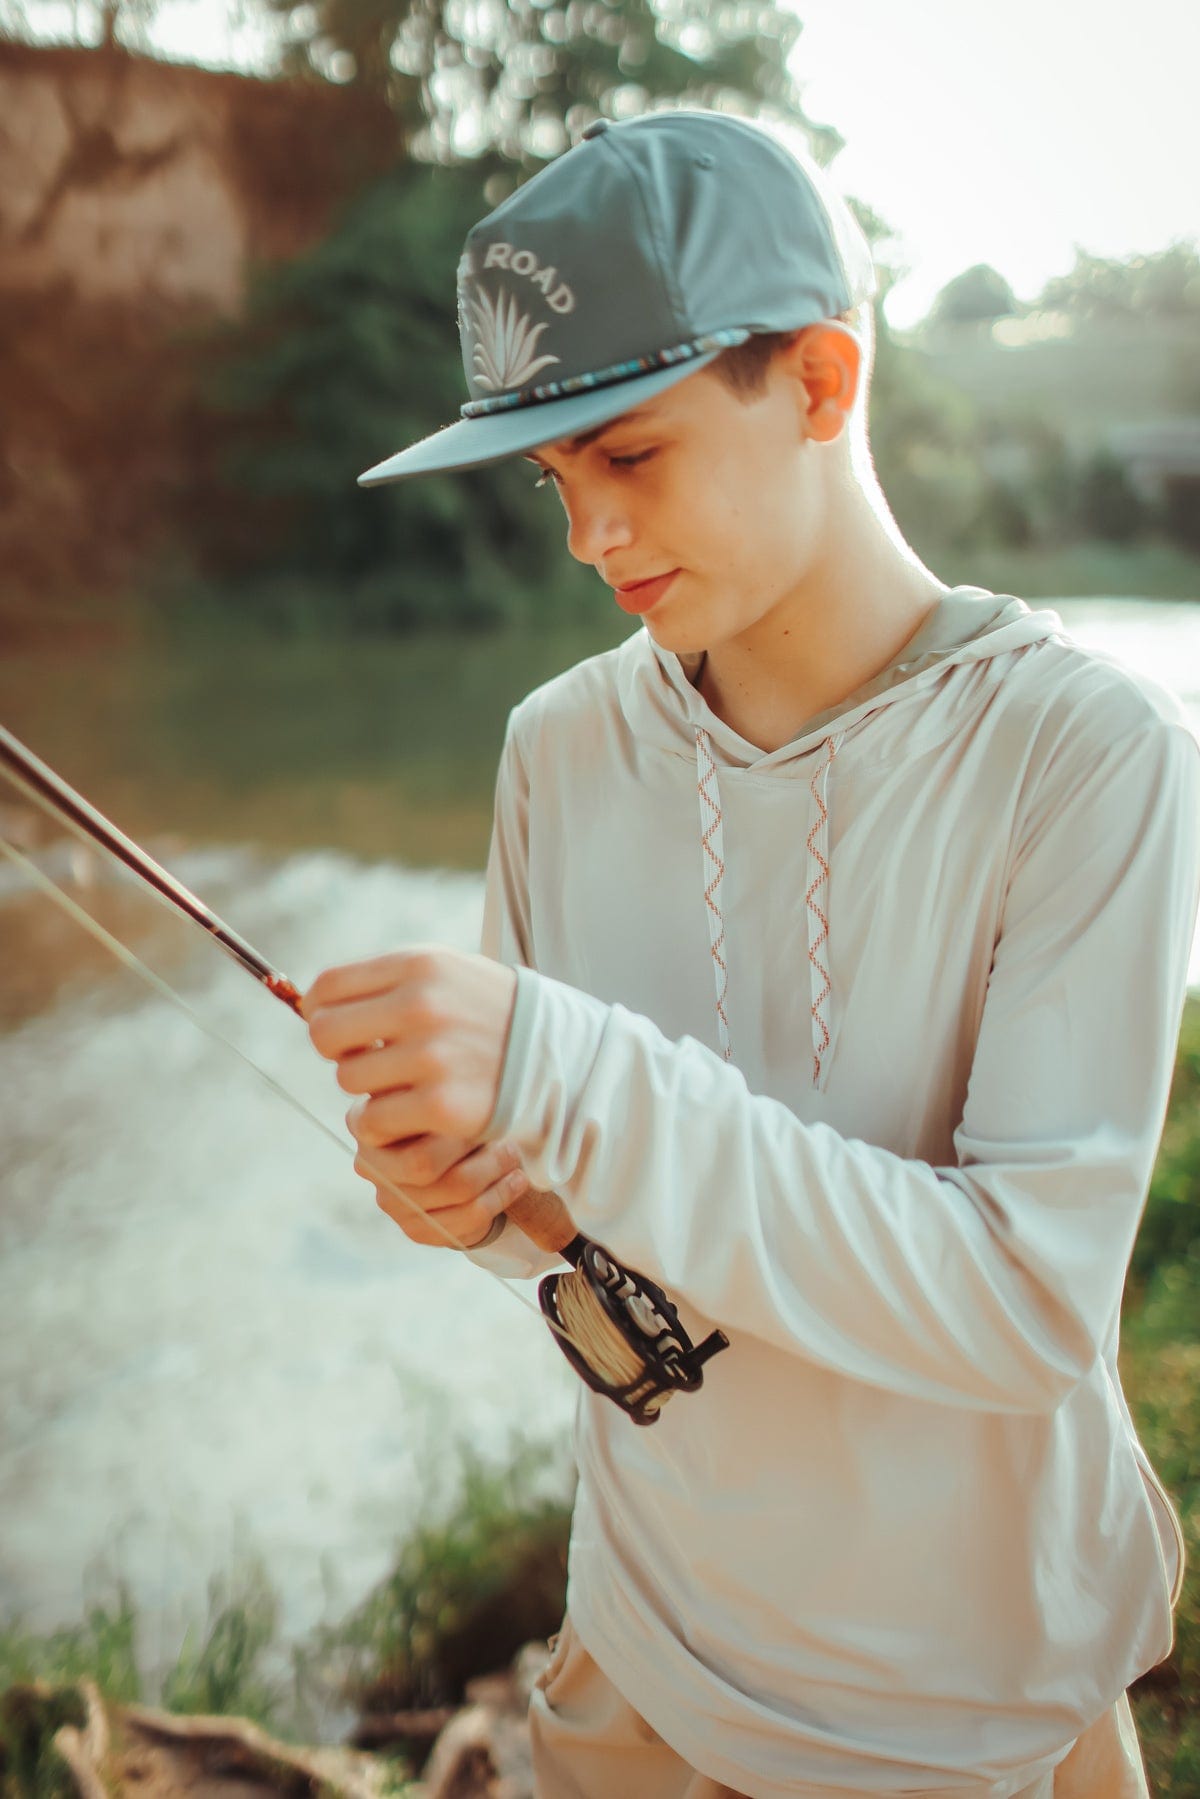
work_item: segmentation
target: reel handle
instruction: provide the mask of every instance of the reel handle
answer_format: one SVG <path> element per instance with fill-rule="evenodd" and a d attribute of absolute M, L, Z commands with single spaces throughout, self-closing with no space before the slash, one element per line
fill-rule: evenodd
<path fill-rule="evenodd" d="M 578 1234 L 574 1223 L 562 1200 L 551 1191 L 532 1191 L 506 1208 L 506 1215 L 534 1242 L 548 1251 L 562 1253 L 566 1247 Z"/>

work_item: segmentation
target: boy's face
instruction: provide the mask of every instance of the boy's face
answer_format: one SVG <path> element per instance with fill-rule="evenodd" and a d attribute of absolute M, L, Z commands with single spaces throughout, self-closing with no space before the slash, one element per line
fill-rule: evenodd
<path fill-rule="evenodd" d="M 824 485 L 812 460 L 818 438 L 828 440 L 831 428 L 814 428 L 816 402 L 801 357 L 787 350 L 773 359 L 762 395 L 736 395 L 707 368 L 583 438 L 556 441 L 528 455 L 557 487 L 568 521 L 568 548 L 577 559 L 596 568 L 624 610 L 644 616 L 647 629 L 661 646 L 681 654 L 703 650 L 744 635 L 795 596 L 820 549 L 825 508 Z"/>

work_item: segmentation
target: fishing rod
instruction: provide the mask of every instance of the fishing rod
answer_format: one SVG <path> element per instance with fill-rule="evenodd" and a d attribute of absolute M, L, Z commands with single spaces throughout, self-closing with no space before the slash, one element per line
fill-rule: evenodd
<path fill-rule="evenodd" d="M 547 1274 L 538 1285 L 539 1306 L 560 1348 L 585 1383 L 641 1425 L 654 1424 L 669 1397 L 701 1388 L 703 1363 L 729 1344 L 719 1329 L 694 1346 L 671 1301 L 658 1285 L 616 1261 L 606 1250 L 579 1233 L 564 1243 L 545 1243 L 571 1265 L 567 1272 Z M 296 1015 L 301 1017 L 301 990 L 185 886 L 6 729 L 0 725 L 0 770 L 16 788 L 86 841 L 98 845 L 149 887 L 164 903 L 196 924 L 230 957 Z M 67 910 L 149 977 L 142 964 L 0 836 L 0 845 L 13 860 L 25 866 Z M 463 1247 L 400 1188 L 380 1173 L 372 1176 L 431 1224 L 452 1248 Z M 531 1236 L 540 1199 L 534 1194 L 506 1209 L 518 1224 L 524 1210 Z M 181 1003 L 165 983 L 152 976 L 153 984 Z"/>

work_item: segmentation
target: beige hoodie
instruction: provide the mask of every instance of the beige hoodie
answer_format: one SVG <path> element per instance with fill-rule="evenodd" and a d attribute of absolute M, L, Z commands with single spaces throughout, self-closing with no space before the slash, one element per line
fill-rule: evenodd
<path fill-rule="evenodd" d="M 1182 1533 L 1136 1437 L 1116 1372 L 1120 1298 L 1164 1115 L 1200 887 L 1200 754 L 1179 704 L 1164 690 L 1072 642 L 1056 614 L 970 588 L 951 591 L 886 671 L 779 750 L 764 754 L 723 723 L 645 630 L 538 689 L 513 711 L 499 775 L 482 947 L 518 969 L 518 995 L 491 1136 L 515 1141 L 536 1187 L 561 1193 L 580 1229 L 668 1290 L 695 1341 L 719 1324 L 732 1343 L 648 1430 L 581 1387 L 576 1437 L 579 1477 L 567 1601 L 579 1638 L 656 1731 L 697 1769 L 755 1799 L 861 1793 L 1009 1796 L 1047 1770 L 1134 1679 L 1169 1653 L 1182 1569 Z M 528 1276 L 554 1264 L 513 1226 L 477 1259 L 498 1273 Z"/>

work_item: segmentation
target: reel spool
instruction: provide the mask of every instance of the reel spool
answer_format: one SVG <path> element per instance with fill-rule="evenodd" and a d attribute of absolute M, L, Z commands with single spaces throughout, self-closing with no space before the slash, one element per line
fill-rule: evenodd
<path fill-rule="evenodd" d="M 702 1385 L 702 1364 L 730 1344 L 722 1331 L 716 1329 L 698 1346 L 693 1345 L 672 1303 L 658 1286 L 618 1263 L 601 1247 L 578 1234 L 560 1253 L 574 1266 L 570 1272 L 547 1275 L 539 1284 L 539 1303 L 556 1328 L 553 1335 L 567 1358 L 590 1389 L 612 1400 L 639 1425 L 652 1425 L 673 1393 L 697 1391 Z"/>

